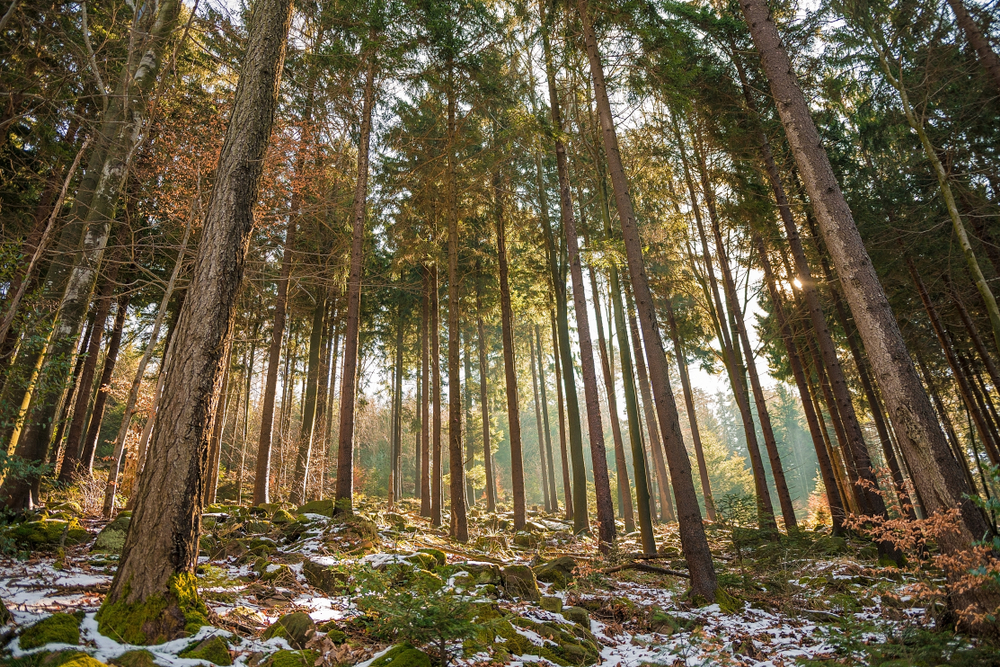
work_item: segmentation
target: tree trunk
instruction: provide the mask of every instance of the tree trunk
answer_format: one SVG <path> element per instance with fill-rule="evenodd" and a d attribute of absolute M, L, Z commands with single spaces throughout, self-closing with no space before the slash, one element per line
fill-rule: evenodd
<path fill-rule="evenodd" d="M 622 231 L 631 280 L 646 346 L 647 359 L 674 489 L 682 547 L 691 576 L 691 595 L 714 601 L 717 591 L 717 581 L 693 483 L 690 463 L 681 435 L 677 412 L 666 368 L 666 359 L 643 261 L 642 250 L 626 176 L 619 151 L 618 142 L 595 34 L 587 9 L 586 0 L 578 0 L 577 7 L 583 22 L 583 33 L 592 76 L 606 154 Z"/>
<path fill-rule="evenodd" d="M 1000 93 L 1000 58 L 992 48 L 987 37 L 968 11 L 961 0 L 946 0 L 955 15 L 957 24 L 964 34 L 969 44 L 975 51 L 980 63 L 997 93 Z"/>
<path fill-rule="evenodd" d="M 73 416 L 68 433 L 65 453 L 61 464 L 58 478 L 60 482 L 69 483 L 80 473 L 80 459 L 83 434 L 87 423 L 88 409 L 90 403 L 98 359 L 113 292 L 115 287 L 115 276 L 108 275 L 99 296 L 93 324 L 85 352 L 86 358 L 78 381 Z M 117 274 L 117 264 L 113 264 L 111 273 Z M 59 439 L 57 438 L 54 445 L 58 448 Z"/>
<path fill-rule="evenodd" d="M 447 137 L 448 141 L 447 173 L 448 204 L 448 351 L 449 403 L 449 450 L 451 529 L 452 536 L 460 542 L 467 542 L 468 536 L 465 497 L 465 486 L 462 441 L 462 398 L 461 391 L 460 290 L 458 272 L 459 229 L 458 218 L 458 198 L 456 178 L 456 161 L 454 141 L 456 132 L 455 99 L 452 66 L 450 60 L 447 67 L 448 93 L 447 107 L 448 115 Z"/>
<path fill-rule="evenodd" d="M 484 467 L 486 478 L 487 512 L 496 512 L 496 489 L 493 465 L 490 429 L 490 418 L 487 381 L 488 371 L 484 323 L 482 315 L 482 304 L 479 281 L 477 281 L 476 297 L 479 363 L 480 391 L 480 404 L 482 420 L 484 455 Z"/>
<path fill-rule="evenodd" d="M 537 443 L 541 469 L 541 493 L 546 513 L 553 511 L 547 491 L 548 487 L 548 473 L 544 450 L 544 441 L 542 433 L 542 425 L 541 410 L 538 386 L 538 378 L 539 372 L 536 368 L 536 359 L 534 339 L 529 335 L 530 364 L 531 368 L 534 410 L 536 423 Z"/>
<path fill-rule="evenodd" d="M 421 464 L 419 480 L 419 495 L 421 502 L 420 516 L 431 517 L 430 468 L 430 395 L 429 342 L 428 337 L 431 282 L 430 277 L 430 270 L 424 265 L 423 270 L 423 289 L 421 313 L 421 355 L 422 359 L 421 382 Z"/>
<path fill-rule="evenodd" d="M 199 254 L 177 329 L 168 371 L 171 381 L 165 385 L 148 463 L 139 479 L 138 498 L 114 580 L 98 616 L 99 630 L 107 636 L 119 636 L 139 623 L 133 610 L 162 609 L 155 617 L 142 617 L 142 630 L 148 642 L 179 637 L 185 632 L 185 611 L 192 603 L 203 497 L 202 488 L 211 418 L 218 403 L 224 353 L 231 335 L 234 307 L 241 285 L 244 264 L 253 227 L 253 208 L 257 201 L 265 151 L 273 123 L 291 13 L 290 0 L 262 0 L 254 8 L 232 114 L 216 172 L 216 181 L 204 224 Z"/>
<path fill-rule="evenodd" d="M 363 91 L 364 99 L 361 120 L 357 169 L 357 179 L 352 210 L 352 239 L 350 264 L 347 289 L 347 308 L 340 404 L 337 473 L 335 496 L 336 513 L 353 513 L 353 470 L 355 414 L 363 259 L 363 248 L 369 169 L 369 155 L 373 108 L 375 104 L 375 80 L 376 56 L 370 52 L 366 56 L 365 82 Z"/>
<path fill-rule="evenodd" d="M 550 313 L 557 396 L 557 404 L 559 420 L 559 428 L 561 463 L 563 482 L 564 500 L 566 508 L 565 515 L 566 520 L 574 520 L 573 503 L 573 492 L 570 482 L 570 472 L 567 449 L 565 404 L 563 398 L 563 385 L 561 369 L 561 351 L 558 337 L 555 313 L 550 304 Z"/>
<path fill-rule="evenodd" d="M 92 476 L 93 466 L 97 443 L 105 411 L 106 404 L 120 347 L 124 324 L 130 299 L 129 295 L 119 296 L 112 334 L 105 355 L 104 364 L 87 431 L 81 447 L 81 452 L 78 464 L 80 476 Z"/>
<path fill-rule="evenodd" d="M 986 369 L 995 390 L 1000 392 L 1000 373 L 992 354 L 988 351 L 978 330 L 957 291 L 952 289 L 953 301 L 979 357 Z"/>
<path fill-rule="evenodd" d="M 442 481 L 442 456 L 441 389 L 440 354 L 440 339 L 439 320 L 440 312 L 438 278 L 438 268 L 436 264 L 431 266 L 430 288 L 431 339 L 432 391 L 432 468 L 430 478 L 430 516 L 432 525 L 436 527 L 441 525 L 443 496 Z"/>
<path fill-rule="evenodd" d="M 209 445 L 208 470 L 204 480 L 205 486 L 205 505 L 215 503 L 217 493 L 222 444 L 228 406 L 229 392 L 229 384 L 231 372 L 231 359 L 228 349 L 223 356 L 225 367 L 223 371 L 222 382 L 220 393 L 219 404 L 212 418 L 212 433 Z"/>
<path fill-rule="evenodd" d="M 501 314 L 506 393 L 511 454 L 511 478 L 514 508 L 514 530 L 523 530 L 526 520 L 522 446 L 520 426 L 519 400 L 513 334 L 513 317 L 508 275 L 509 274 L 506 243 L 506 223 L 500 193 L 500 176 L 494 176 L 494 185 L 495 225 L 496 229 L 501 303 Z"/>
<path fill-rule="evenodd" d="M 309 342 L 306 390 L 303 401 L 302 420 L 298 437 L 298 449 L 290 502 L 297 505 L 304 503 L 307 497 L 309 473 L 315 428 L 317 399 L 321 362 L 322 344 L 326 306 L 325 288 L 320 288 L 317 293 Z"/>
<path fill-rule="evenodd" d="M 552 451 L 551 434 L 544 367 L 543 362 L 544 357 L 540 334 L 540 328 L 536 321 L 534 326 L 536 347 L 538 351 L 538 359 L 540 378 L 540 386 L 543 422 L 543 426 L 545 450 L 544 455 L 546 459 L 549 473 L 547 495 L 552 511 L 559 512 L 559 507 L 556 489 L 554 460 Z"/>
<path fill-rule="evenodd" d="M 741 0 L 741 5 L 762 62 L 797 165 L 801 173 L 823 235 L 844 289 L 845 294 L 887 406 L 903 452 L 915 474 L 913 481 L 931 515 L 952 508 L 961 508 L 962 531 L 942 541 L 941 547 L 947 554 L 967 550 L 972 541 L 990 533 L 983 513 L 968 496 L 972 493 L 948 447 L 929 400 L 921 385 L 878 278 L 836 179 L 774 23 L 770 17 L 765 0 Z"/>
<path fill-rule="evenodd" d="M 679 371 L 688 419 L 697 460 L 707 515 L 712 522 L 716 520 L 715 506 L 702 445 L 695 405 L 688 372 L 688 363 L 682 339 L 679 332 L 673 312 L 672 302 L 669 298 L 666 302 L 667 316 Z"/>
<path fill-rule="evenodd" d="M 327 434 L 327 407 L 330 400 L 330 365 L 334 337 L 335 307 L 335 298 L 331 296 L 326 299 L 326 303 L 321 344 L 321 354 L 317 392 L 314 428 L 312 436 L 312 449 L 316 455 L 316 461 L 313 466 L 316 480 L 308 497 L 309 501 L 322 499 L 328 461 Z"/>
<path fill-rule="evenodd" d="M 475 505 L 475 490 L 471 477 L 471 472 L 474 465 L 475 453 L 473 447 L 473 440 L 470 430 L 472 423 L 472 394 L 471 387 L 472 367 L 470 353 L 470 333 L 467 328 L 463 336 L 463 353 L 464 375 L 465 381 L 463 386 L 464 394 L 465 429 L 465 452 L 464 456 L 466 483 L 466 503 L 470 507 Z M 469 324 L 468 319 L 465 324 Z"/>

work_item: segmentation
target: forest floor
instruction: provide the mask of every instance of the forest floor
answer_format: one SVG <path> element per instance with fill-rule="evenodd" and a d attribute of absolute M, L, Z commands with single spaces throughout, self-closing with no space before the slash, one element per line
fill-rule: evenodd
<path fill-rule="evenodd" d="M 821 531 L 798 531 L 777 541 L 764 540 L 754 530 L 707 524 L 725 602 L 699 607 L 686 597 L 685 566 L 675 525 L 657 526 L 658 557 L 636 559 L 638 534 L 625 535 L 611 555 L 599 556 L 593 539 L 573 537 L 572 524 L 555 515 L 533 510 L 526 531 L 513 532 L 511 515 L 470 512 L 470 542 L 461 545 L 417 514 L 419 507 L 406 500 L 390 512 L 383 503 L 363 502 L 352 519 L 331 518 L 331 502 L 317 501 L 301 508 L 212 506 L 204 516 L 198 581 L 210 623 L 193 636 L 153 646 L 136 646 L 101 635 L 95 615 L 112 578 L 128 519 L 76 523 L 77 509 L 69 502 L 2 533 L 8 554 L 0 558 L 0 595 L 14 618 L 0 630 L 0 663 L 20 667 L 93 667 L 100 663 L 129 667 L 219 665 L 258 667 L 317 667 L 347 665 L 366 667 L 426 667 L 441 663 L 441 645 L 451 665 L 747 665 L 999 665 L 1000 652 L 943 629 L 944 605 L 913 596 L 909 587 L 918 581 L 935 586 L 934 573 L 876 566 L 874 546 L 861 540 L 834 538 Z M 392 648 L 403 641 L 422 647 L 428 653 Z"/>

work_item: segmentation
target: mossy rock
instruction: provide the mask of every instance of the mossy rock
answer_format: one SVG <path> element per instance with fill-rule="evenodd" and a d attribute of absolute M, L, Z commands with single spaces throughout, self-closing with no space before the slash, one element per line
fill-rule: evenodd
<path fill-rule="evenodd" d="M 420 552 L 416 552 L 405 557 L 406 561 L 421 569 L 432 571 L 437 568 L 437 560 L 433 555 Z"/>
<path fill-rule="evenodd" d="M 528 619 L 516 617 L 509 621 L 505 620 L 495 624 L 485 630 L 487 634 L 502 638 L 502 642 L 491 641 L 492 647 L 491 653 L 500 658 L 517 655 L 535 655 L 559 665 L 591 665 L 597 663 L 600 657 L 600 651 L 592 635 L 580 629 L 556 623 L 537 623 Z M 544 646 L 540 646 L 516 631 L 515 626 L 534 633 L 547 640 Z"/>
<path fill-rule="evenodd" d="M 205 660 L 214 664 L 222 666 L 227 666 L 232 665 L 232 659 L 226 639 L 219 635 L 215 635 L 200 642 L 193 644 L 179 654 L 179 657 L 184 658 Z"/>
<path fill-rule="evenodd" d="M 324 623 L 318 626 L 318 631 L 325 633 L 328 639 L 335 645 L 343 644 L 347 639 L 347 634 L 340 629 L 336 621 L 332 620 Z"/>
<path fill-rule="evenodd" d="M 444 567 L 447 563 L 446 555 L 442 550 L 431 548 L 422 548 L 417 550 L 418 553 L 428 554 L 434 557 L 436 563 L 436 567 Z"/>
<path fill-rule="evenodd" d="M 268 657 L 266 661 L 262 663 L 262 667 L 313 667 L 319 655 L 318 652 L 311 650 L 300 650 L 296 651 L 288 650 L 281 650 Z"/>
<path fill-rule="evenodd" d="M 533 601 L 538 601 L 541 596 L 534 573 L 529 566 L 522 565 L 511 565 L 501 571 L 501 583 L 510 597 Z"/>
<path fill-rule="evenodd" d="M 66 651 L 47 655 L 42 662 L 43 667 L 108 667 L 105 663 L 99 661 L 86 653 L 77 651 Z"/>
<path fill-rule="evenodd" d="M 562 610 L 563 617 L 572 622 L 580 625 L 588 629 L 590 628 L 590 616 L 587 610 L 578 606 L 570 606 Z"/>
<path fill-rule="evenodd" d="M 529 532 L 523 531 L 519 531 L 514 536 L 513 541 L 515 545 L 525 548 L 531 548 L 536 546 L 539 544 L 540 540 L 539 536 Z"/>
<path fill-rule="evenodd" d="M 82 620 L 82 614 L 74 615 L 63 613 L 56 613 L 34 624 L 23 631 L 20 637 L 19 645 L 23 650 L 34 649 L 49 644 L 55 643 L 75 645 L 79 644 L 80 638 L 79 627 Z"/>
<path fill-rule="evenodd" d="M 277 637 L 285 639 L 293 648 L 304 649 L 309 640 L 313 637 L 316 631 L 316 626 L 308 614 L 301 612 L 296 612 L 281 617 L 265 631 L 262 637 L 266 640 Z"/>
<path fill-rule="evenodd" d="M 422 651 L 406 644 L 400 644 L 392 648 L 386 653 L 371 663 L 371 667 L 431 667 L 431 663 L 430 656 Z"/>
<path fill-rule="evenodd" d="M 45 519 L 30 521 L 15 526 L 11 533 L 18 542 L 37 550 L 51 550 L 57 548 L 61 545 L 70 546 L 82 544 L 90 539 L 90 534 L 87 530 L 83 529 L 75 518 L 69 520 Z"/>
<path fill-rule="evenodd" d="M 174 574 L 168 581 L 168 596 L 151 596 L 144 601 L 126 602 L 129 596 L 128 586 L 117 601 L 103 604 L 96 616 L 100 633 L 119 642 L 140 645 L 158 644 L 173 639 L 194 634 L 207 623 L 208 610 L 197 594 L 197 579 L 193 573 Z"/>
<path fill-rule="evenodd" d="M 329 595 L 334 595 L 340 593 L 348 580 L 348 575 L 344 572 L 307 557 L 303 562 L 303 574 L 310 585 Z"/>
<path fill-rule="evenodd" d="M 453 565 L 456 571 L 462 571 L 466 572 L 468 578 L 462 577 L 457 577 L 456 580 L 467 585 L 496 585 L 501 583 L 502 578 L 502 574 L 499 566 L 489 563 L 457 563 Z"/>
<path fill-rule="evenodd" d="M 269 569 L 270 563 L 265 563 L 264 567 L 260 573 L 259 577 L 260 581 L 271 583 L 276 585 L 285 584 L 290 584 L 296 581 L 296 576 L 294 571 L 286 564 L 280 564 L 274 569 Z M 257 559 L 259 561 L 264 559 Z"/>
<path fill-rule="evenodd" d="M 537 566 L 533 568 L 537 580 L 541 582 L 550 583 L 557 589 L 565 589 L 574 578 L 576 567 L 576 563 L 572 557 L 564 556 L 551 561 Z"/>
<path fill-rule="evenodd" d="M 295 521 L 295 517 L 291 513 L 284 509 L 277 509 L 271 517 L 271 522 L 276 525 L 283 525 L 291 523 Z"/>
<path fill-rule="evenodd" d="M 540 600 L 540 605 L 544 610 L 555 613 L 560 613 L 563 607 L 563 603 L 561 598 L 554 596 L 542 596 Z"/>
<path fill-rule="evenodd" d="M 59 511 L 68 513 L 75 516 L 81 516 L 84 512 L 82 506 L 74 501 L 68 500 L 49 505 L 45 508 L 51 512 Z"/>
<path fill-rule="evenodd" d="M 743 608 L 743 601 L 738 598 L 724 589 L 720 587 L 716 589 L 716 599 L 715 601 L 723 612 L 732 614 L 739 613 Z"/>
<path fill-rule="evenodd" d="M 245 522 L 242 527 L 245 534 L 250 535 L 255 535 L 268 534 L 274 529 L 275 525 L 269 521 L 263 520 L 255 520 Z"/>
<path fill-rule="evenodd" d="M 300 515 L 305 514 L 316 514 L 328 517 L 332 517 L 334 513 L 334 500 L 315 500 L 298 507 L 295 513 Z"/>
<path fill-rule="evenodd" d="M 649 615 L 647 623 L 651 631 L 662 634 L 671 635 L 684 629 L 686 625 L 683 621 L 658 608 L 654 608 Z"/>
<path fill-rule="evenodd" d="M 111 664 L 121 667 L 155 667 L 155 663 L 153 654 L 145 650 L 131 650 L 111 660 Z"/>
<path fill-rule="evenodd" d="M 396 530 L 399 531 L 405 531 L 409 526 L 409 519 L 404 515 L 393 512 L 386 512 L 383 516 L 386 522 Z"/>

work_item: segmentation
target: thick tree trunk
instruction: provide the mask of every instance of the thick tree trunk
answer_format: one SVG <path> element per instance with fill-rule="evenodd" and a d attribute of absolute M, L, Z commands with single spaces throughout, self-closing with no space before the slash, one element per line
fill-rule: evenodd
<path fill-rule="evenodd" d="M 97 619 L 104 635 L 117 636 L 139 620 L 129 611 L 162 604 L 162 611 L 153 618 L 143 617 L 142 630 L 149 642 L 181 636 L 185 630 L 184 608 L 191 604 L 203 502 L 202 482 L 206 466 L 211 417 L 218 404 L 224 352 L 231 337 L 235 303 L 240 290 L 266 148 L 273 123 L 291 13 L 290 0 L 261 0 L 254 8 L 235 103 L 216 172 L 216 181 L 204 224 L 200 250 L 177 329 L 168 371 L 171 381 L 165 385 L 148 463 L 139 479 L 138 498 L 114 579 Z"/>
<path fill-rule="evenodd" d="M 536 321 L 534 326 L 536 347 L 538 351 L 538 358 L 540 378 L 540 388 L 542 409 L 544 440 L 545 450 L 544 455 L 546 459 L 549 473 L 547 494 L 552 511 L 559 512 L 559 506 L 556 490 L 554 461 L 552 449 L 551 434 L 545 375 L 543 361 L 544 355 L 541 341 L 540 328 Z"/>
<path fill-rule="evenodd" d="M 352 210 L 352 236 L 351 255 L 347 289 L 347 309 L 345 321 L 345 341 L 341 387 L 338 446 L 337 477 L 335 495 L 335 511 L 339 513 L 353 513 L 353 471 L 355 415 L 363 260 L 363 247 L 369 171 L 369 156 L 373 109 L 375 102 L 375 80 L 376 56 L 370 52 L 366 56 L 365 81 L 363 92 L 364 99 L 361 120 L 357 169 L 357 179 Z"/>
<path fill-rule="evenodd" d="M 717 581 L 694 487 L 690 463 L 681 435 L 677 412 L 667 373 L 666 359 L 643 261 L 642 248 L 623 164 L 621 158 L 596 37 L 587 9 L 586 0 L 578 0 L 577 7 L 583 22 L 583 33 L 592 76 L 604 143 L 625 245 L 626 255 L 638 313 L 647 349 L 647 359 L 674 489 L 682 547 L 689 568 L 693 596 L 714 600 L 716 596 Z"/>
<path fill-rule="evenodd" d="M 488 374 L 487 358 L 484 323 L 482 315 L 482 303 L 480 289 L 480 284 L 477 280 L 476 300 L 480 391 L 480 403 L 483 433 L 484 465 L 486 480 L 487 512 L 496 512 L 496 488 L 494 472 L 490 431 L 490 417 L 488 397 L 488 386 L 487 382 Z"/>
<path fill-rule="evenodd" d="M 422 272 L 423 276 L 423 290 L 421 312 L 421 414 L 421 464 L 419 478 L 420 516 L 431 517 L 430 466 L 430 395 L 429 332 L 431 289 L 430 271 L 425 265 Z"/>
<path fill-rule="evenodd" d="M 88 477 L 92 476 L 93 466 L 97 443 L 116 364 L 122 338 L 124 324 L 130 299 L 129 295 L 119 296 L 112 334 L 105 353 L 104 364 L 92 410 L 88 429 L 82 444 L 79 462 L 79 475 Z"/>
<path fill-rule="evenodd" d="M 764 0 L 741 0 L 741 5 L 762 62 L 797 165 L 801 173 L 822 232 L 874 371 L 902 449 L 915 475 L 913 479 L 928 512 L 932 514 L 958 507 L 962 514 L 961 532 L 942 541 L 941 547 L 947 553 L 966 550 L 973 541 L 990 532 L 983 512 L 969 499 L 972 493 L 948 447 L 929 400 L 921 385 L 878 278 L 839 186 L 782 43 Z"/>

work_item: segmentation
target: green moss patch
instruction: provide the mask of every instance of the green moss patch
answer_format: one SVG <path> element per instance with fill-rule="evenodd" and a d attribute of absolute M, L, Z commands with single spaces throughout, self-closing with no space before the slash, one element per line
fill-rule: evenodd
<path fill-rule="evenodd" d="M 130 512 L 123 512 L 117 516 L 114 520 L 105 526 L 98 535 L 93 546 L 91 548 L 91 553 L 109 553 L 120 554 L 122 550 L 131 519 Z"/>
<path fill-rule="evenodd" d="M 128 586 L 117 601 L 104 603 L 96 616 L 99 633 L 121 642 L 139 645 L 158 644 L 179 637 L 194 634 L 201 627 L 208 624 L 207 618 L 208 610 L 198 596 L 196 576 L 192 573 L 180 573 L 172 576 L 168 583 L 168 596 L 152 596 L 143 601 L 126 602 L 129 596 Z"/>
<path fill-rule="evenodd" d="M 276 637 L 285 639 L 294 648 L 303 649 L 316 632 L 316 627 L 309 615 L 303 612 L 296 612 L 281 617 L 263 633 L 263 639 L 267 640 Z"/>
<path fill-rule="evenodd" d="M 263 663 L 263 667 L 314 667 L 315 662 L 319 655 L 317 651 L 309 650 L 294 651 L 288 650 L 282 650 L 273 654 Z"/>
<path fill-rule="evenodd" d="M 155 667 L 155 663 L 153 654 L 145 650 L 131 650 L 111 660 L 111 663 L 119 667 Z"/>
<path fill-rule="evenodd" d="M 228 666 L 233 664 L 228 644 L 224 638 L 217 634 L 191 646 L 187 649 L 179 654 L 180 658 L 201 659 L 222 666 Z"/>
<path fill-rule="evenodd" d="M 71 546 L 81 544 L 90 539 L 90 533 L 81 527 L 76 518 L 66 520 L 45 518 L 40 520 L 25 522 L 13 528 L 11 533 L 18 542 L 37 550 L 51 550 L 61 546 Z"/>
<path fill-rule="evenodd" d="M 431 667 L 431 663 L 430 656 L 422 651 L 406 644 L 400 644 L 392 648 L 385 654 L 371 663 L 371 667 Z"/>
<path fill-rule="evenodd" d="M 20 647 L 25 650 L 37 648 L 52 643 L 58 643 L 76 645 L 80 640 L 79 626 L 82 619 L 82 615 L 73 615 L 62 613 L 57 613 L 42 620 L 27 628 L 20 636 Z"/>

